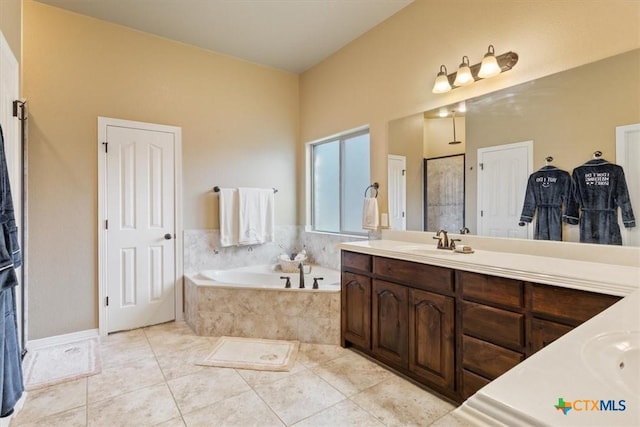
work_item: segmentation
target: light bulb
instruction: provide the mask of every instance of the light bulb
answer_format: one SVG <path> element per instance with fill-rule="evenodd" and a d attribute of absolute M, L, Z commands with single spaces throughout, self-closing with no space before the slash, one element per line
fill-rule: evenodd
<path fill-rule="evenodd" d="M 498 63 L 494 53 L 494 47 L 491 45 L 489 45 L 488 51 L 485 55 L 482 61 L 480 69 L 477 76 L 483 79 L 493 77 L 501 73 L 501 68 Z"/>
<path fill-rule="evenodd" d="M 439 73 L 437 75 L 434 86 L 432 90 L 433 93 L 444 93 L 449 91 L 452 89 L 447 76 L 447 71 L 445 66 L 441 65 Z"/>
<path fill-rule="evenodd" d="M 460 65 L 456 75 L 456 78 L 454 82 L 454 86 L 465 86 L 470 84 L 474 82 L 474 78 L 473 77 L 469 65 L 469 59 L 467 56 L 463 56 L 462 62 Z"/>

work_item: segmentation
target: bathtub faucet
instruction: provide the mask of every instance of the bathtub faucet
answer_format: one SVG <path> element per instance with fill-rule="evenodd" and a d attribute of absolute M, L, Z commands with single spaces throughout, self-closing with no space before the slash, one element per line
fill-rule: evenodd
<path fill-rule="evenodd" d="M 300 262 L 298 266 L 299 272 L 299 288 L 305 288 L 304 279 L 304 267 L 302 262 Z"/>

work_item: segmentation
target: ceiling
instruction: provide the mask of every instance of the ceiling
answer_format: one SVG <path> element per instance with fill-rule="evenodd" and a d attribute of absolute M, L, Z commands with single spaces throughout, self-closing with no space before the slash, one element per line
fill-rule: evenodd
<path fill-rule="evenodd" d="M 412 2 L 414 0 L 36 0 L 43 3 L 118 24 L 138 30 L 267 66 L 299 74 L 315 65 Z"/>

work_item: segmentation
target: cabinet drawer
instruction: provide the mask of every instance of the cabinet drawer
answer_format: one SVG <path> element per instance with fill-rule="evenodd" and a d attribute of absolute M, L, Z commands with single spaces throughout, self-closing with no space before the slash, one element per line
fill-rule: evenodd
<path fill-rule="evenodd" d="M 462 287 L 462 293 L 464 298 L 476 300 L 482 302 L 493 303 L 512 308 L 521 308 L 524 304 L 524 287 L 521 281 L 474 273 L 458 271 L 457 281 Z"/>
<path fill-rule="evenodd" d="M 462 396 L 465 400 L 475 393 L 491 381 L 472 372 L 462 369 Z"/>
<path fill-rule="evenodd" d="M 522 347 L 525 345 L 524 336 L 524 315 L 475 303 L 464 302 L 462 307 L 463 333 L 478 337 L 496 344 L 512 347 Z"/>
<path fill-rule="evenodd" d="M 373 271 L 377 276 L 384 277 L 393 281 L 405 283 L 413 287 L 426 290 L 431 290 L 442 293 L 451 294 L 453 291 L 453 270 L 441 267 L 407 261 L 378 257 L 374 257 Z"/>
<path fill-rule="evenodd" d="M 533 319 L 531 323 L 531 352 L 535 353 L 573 329 L 571 326 L 567 326 L 559 323 L 537 319 Z"/>
<path fill-rule="evenodd" d="M 620 297 L 552 286 L 536 284 L 532 284 L 532 311 L 536 314 L 547 315 L 575 326 L 580 324 L 594 316 L 618 301 Z"/>
<path fill-rule="evenodd" d="M 370 255 L 355 253 L 354 252 L 342 251 L 342 267 L 352 269 L 359 270 L 365 272 L 371 272 L 371 257 Z"/>
<path fill-rule="evenodd" d="M 524 359 L 524 355 L 478 339 L 464 335 L 463 338 L 463 366 L 468 369 L 490 379 L 494 379 L 519 363 Z"/>

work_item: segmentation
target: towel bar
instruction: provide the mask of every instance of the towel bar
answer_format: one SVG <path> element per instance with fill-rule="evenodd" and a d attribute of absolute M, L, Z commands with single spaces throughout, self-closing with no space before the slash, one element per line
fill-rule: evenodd
<path fill-rule="evenodd" d="M 217 193 L 220 192 L 220 188 L 219 186 L 215 186 L 214 188 L 213 186 L 213 191 Z M 278 192 L 278 189 L 274 188 L 273 187 L 273 192 L 276 193 Z"/>

